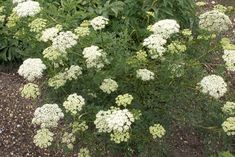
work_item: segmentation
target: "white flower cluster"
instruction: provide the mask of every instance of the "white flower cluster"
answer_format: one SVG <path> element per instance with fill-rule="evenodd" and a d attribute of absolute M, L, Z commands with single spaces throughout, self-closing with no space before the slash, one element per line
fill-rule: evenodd
<path fill-rule="evenodd" d="M 67 81 L 65 77 L 65 74 L 62 72 L 61 72 L 57 74 L 53 77 L 48 80 L 48 85 L 51 87 L 55 87 L 53 88 L 58 89 L 60 87 L 64 86 Z"/>
<path fill-rule="evenodd" d="M 18 71 L 19 75 L 23 77 L 29 81 L 34 81 L 34 80 L 42 77 L 43 73 L 43 72 L 46 68 L 46 67 L 43 63 L 41 59 L 37 58 L 28 58 L 30 59 L 26 59 L 21 66 L 20 66 Z"/>
<path fill-rule="evenodd" d="M 34 137 L 34 141 L 32 141 L 36 144 L 35 145 L 41 148 L 46 148 L 52 144 L 51 142 L 53 141 L 53 136 L 54 134 L 49 130 L 45 128 L 40 128 L 42 129 L 37 130 L 37 134 Z"/>
<path fill-rule="evenodd" d="M 45 104 L 41 107 L 39 107 L 35 110 L 34 114 L 34 118 L 32 119 L 32 123 L 35 124 L 40 125 L 42 129 L 43 128 L 57 127 L 58 123 L 59 120 L 64 117 L 64 115 L 62 111 L 57 104 Z"/>
<path fill-rule="evenodd" d="M 167 50 L 164 47 L 164 46 L 166 43 L 167 42 L 166 39 L 164 39 L 161 35 L 157 34 L 153 34 L 148 37 L 149 38 L 144 39 L 143 46 L 146 46 L 148 49 L 157 51 L 160 55 L 158 56 L 160 56 Z"/>
<path fill-rule="evenodd" d="M 48 28 L 43 31 L 42 30 L 42 34 L 39 40 L 46 42 L 48 41 L 52 41 L 58 34 L 60 30 L 60 28 L 58 27 L 50 27 L 52 28 Z"/>
<path fill-rule="evenodd" d="M 118 86 L 117 82 L 110 78 L 106 79 L 105 78 L 100 86 L 100 89 L 105 93 L 110 94 L 112 92 L 116 91 L 118 87 Z"/>
<path fill-rule="evenodd" d="M 71 133 L 65 132 L 63 135 L 62 139 L 62 143 L 66 144 L 69 149 L 73 149 L 74 145 L 73 147 L 73 143 L 74 143 L 76 139 L 74 135 Z"/>
<path fill-rule="evenodd" d="M 118 108 L 113 107 L 109 110 L 105 111 L 99 111 L 96 115 L 96 119 L 94 122 L 99 132 L 107 132 L 109 133 L 113 131 L 124 132 L 128 131 L 129 130 L 132 123 L 133 121 L 134 123 L 134 118 L 132 114 L 126 109 L 122 110 Z"/>
<path fill-rule="evenodd" d="M 76 80 L 78 77 L 79 76 L 82 74 L 82 68 L 80 66 L 76 65 L 71 65 L 70 68 L 66 68 L 65 71 L 65 76 L 66 80 L 74 80 L 72 79 Z"/>
<path fill-rule="evenodd" d="M 81 148 L 78 154 L 78 157 L 91 157 L 90 152 L 87 148 Z"/>
<path fill-rule="evenodd" d="M 223 13 L 220 12 L 216 10 L 212 10 L 202 14 L 199 17 L 200 21 L 199 22 L 199 27 L 204 30 L 206 30 L 210 32 L 220 33 L 226 31 L 231 27 L 232 23 L 228 16 Z"/>
<path fill-rule="evenodd" d="M 82 73 L 82 68 L 80 66 L 76 65 L 71 65 L 70 68 L 66 68 L 64 72 L 60 72 L 58 73 L 53 77 L 48 80 L 48 85 L 55 88 L 56 89 L 57 89 L 62 86 L 66 84 L 65 83 L 69 80 L 77 79 Z"/>
<path fill-rule="evenodd" d="M 166 39 L 168 39 L 171 35 L 179 32 L 180 26 L 177 22 L 178 21 L 176 21 L 172 19 L 164 19 L 166 20 L 161 20 L 155 23 L 155 24 L 151 26 L 151 31 L 153 31 L 155 35 L 156 34 L 157 34 L 161 36 Z"/>
<path fill-rule="evenodd" d="M 46 26 L 47 20 L 42 18 L 37 18 L 34 20 L 30 23 L 29 23 L 28 27 L 29 26 L 31 32 L 37 32 L 38 33 L 43 30 Z"/>
<path fill-rule="evenodd" d="M 33 99 L 37 98 L 40 94 L 39 88 L 38 85 L 31 83 L 27 83 L 29 84 L 24 85 L 24 87 L 20 89 L 21 93 L 21 96 L 27 99 L 33 98 L 31 99 Z"/>
<path fill-rule="evenodd" d="M 40 4 L 39 3 L 35 1 L 30 0 L 28 1 L 23 2 L 16 4 L 18 5 L 14 8 L 13 9 L 14 12 L 16 12 L 16 14 L 20 17 L 34 16 L 34 15 L 38 14 L 41 10 Z"/>
<path fill-rule="evenodd" d="M 222 127 L 224 131 L 228 136 L 232 136 L 235 135 L 235 117 L 229 117 L 229 119 L 228 117 L 224 123 L 223 121 Z"/>
<path fill-rule="evenodd" d="M 125 106 L 130 105 L 133 99 L 133 96 L 127 93 L 127 94 L 122 95 L 118 95 L 115 100 L 116 100 L 116 104 L 119 106 L 122 106 L 127 107 Z"/>
<path fill-rule="evenodd" d="M 105 28 L 106 24 L 107 25 L 109 21 L 110 20 L 102 16 L 97 16 L 99 17 L 96 17 L 90 21 L 90 23 L 94 30 L 100 30 L 104 28 Z"/>
<path fill-rule="evenodd" d="M 111 139 L 115 141 L 119 141 L 119 143 L 123 141 L 120 140 L 126 141 L 128 136 L 127 135 L 130 128 L 132 123 L 134 122 L 134 118 L 133 114 L 126 109 L 121 110 L 121 109 L 113 107 L 110 108 L 112 109 L 105 111 L 99 111 L 96 115 L 96 119 L 94 122 L 95 125 L 99 132 L 109 133 L 113 133 L 111 135 Z"/>
<path fill-rule="evenodd" d="M 75 115 L 76 113 L 77 115 L 77 112 L 81 111 L 83 106 L 85 105 L 85 100 L 82 96 L 78 95 L 75 93 L 70 95 L 69 95 L 67 99 L 63 104 L 63 105 L 68 113 L 69 112 L 70 112 Z"/>
<path fill-rule="evenodd" d="M 111 141 L 113 141 L 118 144 L 122 142 L 127 142 L 130 137 L 130 133 L 128 132 L 118 132 L 116 131 L 110 134 Z"/>
<path fill-rule="evenodd" d="M 51 46 L 47 48 L 43 51 L 42 55 L 43 53 L 43 57 L 47 59 L 52 62 L 55 67 L 59 67 L 59 65 L 64 65 L 63 60 L 68 60 L 67 55 L 67 53 L 63 52 L 61 52 L 53 47 Z"/>
<path fill-rule="evenodd" d="M 77 41 L 78 37 L 70 31 L 65 31 L 67 32 L 60 32 L 59 35 L 58 35 L 54 38 L 52 40 L 52 47 L 53 47 L 63 52 L 67 49 L 68 49 L 76 45 L 77 43 Z"/>
<path fill-rule="evenodd" d="M 97 69 L 98 70 L 99 70 L 103 68 L 105 63 L 108 63 L 106 56 L 106 53 L 101 49 L 97 46 L 92 45 L 92 46 L 84 48 L 83 53 L 82 51 L 83 56 L 86 60 L 87 68 L 93 68 L 93 67 Z"/>
<path fill-rule="evenodd" d="M 147 81 L 154 80 L 154 73 L 146 69 L 139 69 L 135 72 L 137 73 L 137 78 L 139 78 L 144 81 Z"/>
<path fill-rule="evenodd" d="M 225 115 L 235 116 L 235 103 L 233 102 L 226 102 L 222 108 L 223 113 L 227 114 Z"/>
<path fill-rule="evenodd" d="M 222 56 L 225 62 L 226 66 L 229 71 L 235 71 L 235 50 L 224 50 L 224 55 Z"/>
<path fill-rule="evenodd" d="M 151 135 L 152 133 L 153 138 L 155 139 L 158 138 L 156 137 L 161 138 L 165 135 L 166 131 L 163 127 L 162 125 L 158 124 L 154 124 L 154 125 L 149 127 L 149 131 Z"/>
<path fill-rule="evenodd" d="M 79 37 L 84 37 L 89 35 L 90 34 L 90 30 L 89 27 L 82 27 L 80 26 L 78 27 L 74 30 L 75 34 Z"/>
<path fill-rule="evenodd" d="M 151 31 L 155 34 L 150 35 L 148 38 L 144 39 L 143 46 L 145 46 L 149 49 L 150 49 L 149 53 L 152 59 L 155 59 L 162 56 L 166 49 L 164 46 L 167 42 L 167 40 L 172 34 L 177 33 L 179 32 L 180 26 L 175 20 L 171 19 L 166 19 L 157 22 L 153 25 L 149 26 L 150 31 Z"/>
<path fill-rule="evenodd" d="M 214 75 L 210 75 L 205 77 L 201 80 L 200 84 L 199 82 L 198 84 L 200 88 L 203 93 L 207 93 L 211 96 L 217 99 L 223 96 L 227 91 L 227 85 L 226 83 L 221 76 Z"/>

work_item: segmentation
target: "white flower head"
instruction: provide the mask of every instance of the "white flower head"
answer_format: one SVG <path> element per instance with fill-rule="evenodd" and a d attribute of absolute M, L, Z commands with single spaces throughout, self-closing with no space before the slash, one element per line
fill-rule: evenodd
<path fill-rule="evenodd" d="M 84 48 L 83 53 L 82 51 L 83 56 L 86 60 L 87 68 L 97 68 L 95 69 L 99 70 L 103 68 L 105 63 L 108 63 L 108 61 L 106 57 L 106 53 L 101 49 L 97 46 L 92 45 L 92 46 Z"/>
<path fill-rule="evenodd" d="M 137 78 L 139 78 L 144 81 L 147 81 L 154 80 L 154 73 L 146 69 L 140 69 L 136 71 L 137 74 Z"/>
<path fill-rule="evenodd" d="M 105 78 L 100 86 L 100 89 L 105 93 L 110 94 L 112 92 L 116 91 L 118 87 L 118 86 L 117 82 L 110 78 L 106 79 Z"/>
<path fill-rule="evenodd" d="M 59 35 L 58 35 L 52 39 L 52 47 L 53 47 L 63 52 L 63 51 L 67 51 L 65 50 L 71 48 L 77 44 L 77 41 L 78 37 L 70 31 L 65 31 L 67 32 L 60 32 Z"/>
<path fill-rule="evenodd" d="M 223 78 L 220 76 L 214 75 L 210 75 L 205 77 L 200 81 L 202 82 L 198 83 L 199 86 L 201 90 L 201 92 L 206 93 L 213 97 L 217 99 L 223 96 L 224 96 L 224 95 L 227 91 L 227 85 Z"/>
<path fill-rule="evenodd" d="M 113 141 L 118 144 L 122 142 L 127 142 L 130 137 L 130 133 L 128 132 L 120 132 L 116 131 L 110 134 L 111 141 Z"/>
<path fill-rule="evenodd" d="M 74 143 L 76 139 L 73 133 L 71 133 L 65 132 L 63 135 L 62 139 L 62 143 L 66 144 L 69 149 L 73 149 L 73 143 Z"/>
<path fill-rule="evenodd" d="M 40 40 L 45 42 L 50 41 L 57 36 L 60 30 L 59 28 L 55 27 L 50 27 L 52 28 L 48 28 L 43 31 L 42 30 L 42 35 L 40 39 Z"/>
<path fill-rule="evenodd" d="M 78 157 L 91 157 L 90 152 L 87 148 L 81 148 L 78 154 Z"/>
<path fill-rule="evenodd" d="M 116 102 L 116 103 L 118 106 L 122 106 L 127 107 L 125 106 L 130 105 L 133 99 L 133 96 L 129 94 L 125 94 L 123 95 L 119 95 L 115 98 Z"/>
<path fill-rule="evenodd" d="M 99 17 L 96 17 L 90 21 L 90 23 L 94 30 L 100 30 L 104 28 L 105 28 L 106 24 L 107 25 L 109 21 L 110 20 L 102 16 L 97 16 Z"/>
<path fill-rule="evenodd" d="M 176 21 L 172 19 L 164 19 L 166 20 L 161 20 L 155 23 L 155 24 L 151 26 L 151 31 L 153 31 L 155 35 L 156 34 L 161 35 L 164 39 L 168 39 L 171 35 L 179 32 L 180 26 L 177 22 L 178 21 Z"/>
<path fill-rule="evenodd" d="M 224 50 L 224 55 L 222 56 L 225 62 L 225 64 L 227 68 L 227 70 L 231 71 L 235 71 L 235 50 Z"/>
<path fill-rule="evenodd" d="M 77 114 L 77 112 L 81 111 L 83 106 L 85 105 L 85 100 L 82 96 L 78 95 L 75 93 L 70 95 L 69 95 L 67 99 L 63 104 L 63 105 L 65 108 L 67 112 L 71 112 L 73 114 Z"/>
<path fill-rule="evenodd" d="M 89 27 L 82 27 L 80 26 L 78 27 L 74 30 L 75 34 L 79 37 L 84 37 L 89 35 L 90 34 L 90 30 Z"/>
<path fill-rule="evenodd" d="M 150 52 L 151 58 L 156 59 L 154 58 L 158 58 L 155 56 L 162 56 L 163 54 L 166 50 L 167 49 L 163 46 L 167 43 L 166 39 L 164 39 L 161 35 L 155 34 L 151 35 L 148 38 L 144 39 L 143 46 L 146 46 L 149 50 L 150 48 Z"/>
<path fill-rule="evenodd" d="M 29 26 L 31 32 L 37 32 L 38 33 L 43 30 L 46 26 L 47 20 L 42 18 L 37 18 L 34 20 L 30 23 L 29 23 L 28 27 Z"/>
<path fill-rule="evenodd" d="M 230 116 L 235 116 L 235 103 L 233 102 L 226 102 L 222 108 L 223 113 Z"/>
<path fill-rule="evenodd" d="M 57 127 L 58 123 L 59 120 L 64 117 L 64 115 L 62 111 L 57 104 L 46 104 L 41 107 L 39 107 L 35 110 L 34 114 L 34 118 L 32 119 L 32 123 L 35 124 L 40 125 L 42 129 L 43 128 Z"/>
<path fill-rule="evenodd" d="M 199 23 L 199 27 L 204 30 L 206 30 L 210 32 L 221 33 L 226 31 L 231 27 L 232 23 L 228 16 L 223 13 L 220 12 L 216 10 L 212 10 L 200 15 L 199 18 L 200 19 Z"/>
<path fill-rule="evenodd" d="M 41 10 L 40 4 L 38 2 L 34 1 L 29 0 L 31 1 L 27 1 L 20 3 L 18 3 L 16 7 L 12 10 L 15 12 L 16 12 L 16 14 L 20 17 L 34 16 L 40 12 Z"/>
<path fill-rule="evenodd" d="M 229 136 L 234 136 L 235 134 L 235 117 L 230 117 L 226 119 L 227 120 L 223 122 L 222 127 L 225 133 Z"/>
<path fill-rule="evenodd" d="M 105 111 L 99 111 L 96 115 L 96 119 L 94 122 L 96 126 L 96 127 L 99 131 L 100 132 L 108 132 L 106 133 L 115 132 L 127 132 L 130 128 L 132 123 L 134 122 L 134 118 L 133 114 L 126 109 L 121 110 L 121 109 L 113 107 L 109 110 Z"/>
<path fill-rule="evenodd" d="M 42 59 L 36 58 L 28 58 L 30 59 L 26 59 L 21 66 L 20 66 L 18 71 L 19 75 L 23 77 L 29 81 L 34 81 L 34 80 L 42 77 L 43 73 L 43 72 L 46 68 L 46 67 L 41 60 Z"/>
<path fill-rule="evenodd" d="M 82 68 L 80 66 L 76 65 L 71 65 L 70 68 L 66 68 L 65 71 L 65 76 L 66 80 L 74 80 L 72 79 L 76 80 L 78 77 L 79 76 L 82 74 Z"/>
<path fill-rule="evenodd" d="M 54 134 L 52 132 L 45 128 L 41 128 L 43 129 L 38 130 L 36 135 L 34 136 L 34 140 L 32 141 L 36 144 L 35 145 L 41 148 L 46 148 L 52 144 L 51 142 L 53 141 L 53 136 Z"/>
<path fill-rule="evenodd" d="M 60 87 L 64 86 L 67 81 L 65 74 L 66 73 L 60 72 L 48 80 L 48 84 L 50 87 L 54 87 L 54 89 L 58 89 Z"/>
<path fill-rule="evenodd" d="M 154 139 L 158 138 L 156 137 L 161 138 L 165 135 L 166 131 L 163 127 L 162 125 L 158 124 L 154 124 L 154 125 L 149 127 L 149 131 L 151 135 L 152 133 L 153 139 Z"/>
<path fill-rule="evenodd" d="M 40 94 L 39 88 L 37 84 L 29 83 L 25 85 L 23 85 L 25 86 L 20 89 L 21 93 L 21 96 L 27 99 L 33 98 L 31 99 L 36 99 Z"/>

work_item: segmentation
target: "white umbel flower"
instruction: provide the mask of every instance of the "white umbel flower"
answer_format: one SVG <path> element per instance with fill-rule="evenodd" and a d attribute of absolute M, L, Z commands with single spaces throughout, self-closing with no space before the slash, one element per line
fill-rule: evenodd
<path fill-rule="evenodd" d="M 154 73 L 146 69 L 140 69 L 136 71 L 137 75 L 136 77 L 139 78 L 144 81 L 154 80 Z"/>
<path fill-rule="evenodd" d="M 222 108 L 223 113 L 230 116 L 235 116 L 235 103 L 233 102 L 226 102 Z"/>
<path fill-rule="evenodd" d="M 118 95 L 115 99 L 116 100 L 116 104 L 119 106 L 122 106 L 127 107 L 125 106 L 130 105 L 133 99 L 133 96 L 127 93 L 127 94 L 122 95 Z"/>
<path fill-rule="evenodd" d="M 217 99 L 223 96 L 227 91 L 227 85 L 223 78 L 220 76 L 214 75 L 210 75 L 205 77 L 201 80 L 200 84 L 199 82 L 198 84 L 200 88 L 203 93 L 206 93 L 213 97 Z"/>
<path fill-rule="evenodd" d="M 20 89 L 21 93 L 21 96 L 27 99 L 32 99 L 30 98 L 35 99 L 40 95 L 40 91 L 39 88 L 37 84 L 29 83 L 25 85 L 23 85 L 25 86 Z"/>
<path fill-rule="evenodd" d="M 57 36 L 60 30 L 59 28 L 55 27 L 50 27 L 52 28 L 48 28 L 43 31 L 42 30 L 42 35 L 40 39 L 40 40 L 45 42 L 50 41 Z"/>
<path fill-rule="evenodd" d="M 68 80 L 74 80 L 72 79 L 76 80 L 78 77 L 79 76 L 82 74 L 82 68 L 80 66 L 76 65 L 71 65 L 70 68 L 65 69 L 65 79 Z"/>
<path fill-rule="evenodd" d="M 224 55 L 222 56 L 225 62 L 225 64 L 228 70 L 231 71 L 235 71 L 235 50 L 224 50 Z"/>
<path fill-rule="evenodd" d="M 118 144 L 122 142 L 127 142 L 130 137 L 130 133 L 128 132 L 118 132 L 116 131 L 110 134 L 111 141 L 113 141 Z"/>
<path fill-rule="evenodd" d="M 73 149 L 73 143 L 74 143 L 76 139 L 73 133 L 71 133 L 65 132 L 63 135 L 62 139 L 62 143 L 66 144 L 69 149 Z"/>
<path fill-rule="evenodd" d="M 42 77 L 43 76 L 43 72 L 46 68 L 46 67 L 43 63 L 41 59 L 37 58 L 28 58 L 30 59 L 26 59 L 21 66 L 20 66 L 18 71 L 19 75 L 23 77 L 29 81 L 34 81 L 34 80 Z"/>
<path fill-rule="evenodd" d="M 101 49 L 97 46 L 93 45 L 92 46 L 84 48 L 83 53 L 82 51 L 83 56 L 86 60 L 87 68 L 97 68 L 95 69 L 99 70 L 103 68 L 105 63 L 108 63 L 108 61 L 106 57 L 106 53 Z"/>
<path fill-rule="evenodd" d="M 151 51 L 150 54 L 154 60 L 154 58 L 157 58 L 154 56 L 162 56 L 163 54 L 166 50 L 167 49 L 163 46 L 167 43 L 166 39 L 164 39 L 161 35 L 155 34 L 151 35 L 148 38 L 144 39 L 143 46 L 146 46 Z"/>
<path fill-rule="evenodd" d="M 52 39 L 52 46 L 57 49 L 63 52 L 64 51 L 67 49 L 71 48 L 77 44 L 77 40 L 78 38 L 75 34 L 70 31 L 65 31 L 67 32 L 60 32 L 59 35 Z"/>
<path fill-rule="evenodd" d="M 105 78 L 100 86 L 100 89 L 105 93 L 110 94 L 112 92 L 116 91 L 118 87 L 118 86 L 117 82 L 110 78 L 106 79 Z"/>
<path fill-rule="evenodd" d="M 52 144 L 51 142 L 53 141 L 53 136 L 54 134 L 52 132 L 45 128 L 41 128 L 43 129 L 38 130 L 36 135 L 34 136 L 34 140 L 32 141 L 36 144 L 35 145 L 41 148 L 46 148 Z"/>
<path fill-rule="evenodd" d="M 166 20 L 161 20 L 157 22 L 153 25 L 151 27 L 151 31 L 153 31 L 155 35 L 156 34 L 161 35 L 163 38 L 168 39 L 171 35 L 179 32 L 180 26 L 177 22 L 178 21 L 176 21 L 172 19 L 164 19 Z"/>
<path fill-rule="evenodd" d="M 228 117 L 224 123 L 223 121 L 222 127 L 225 133 L 229 136 L 234 136 L 235 134 L 235 117 L 229 117 L 229 119 Z"/>
<path fill-rule="evenodd" d="M 113 131 L 114 132 L 126 132 L 130 129 L 131 125 L 134 121 L 134 117 L 133 114 L 126 109 L 122 110 L 118 108 L 112 107 L 110 108 L 112 109 L 105 111 L 99 111 L 96 115 L 96 119 L 94 122 L 99 132 L 105 132 L 109 133 Z"/>
<path fill-rule="evenodd" d="M 57 104 L 46 104 L 41 107 L 39 107 L 35 110 L 34 114 L 34 118 L 32 119 L 32 123 L 35 124 L 40 125 L 42 129 L 43 128 L 57 127 L 58 123 L 59 120 L 64 117 L 64 115 L 62 111 Z"/>
<path fill-rule="evenodd" d="M 40 12 L 41 10 L 40 4 L 38 2 L 34 1 L 29 0 L 31 1 L 27 1 L 20 3 L 18 3 L 16 7 L 12 10 L 15 12 L 16 12 L 16 14 L 20 17 L 34 16 Z"/>
<path fill-rule="evenodd" d="M 79 150 L 78 157 L 91 157 L 90 152 L 88 149 L 89 148 L 82 148 Z"/>
<path fill-rule="evenodd" d="M 149 131 L 151 135 L 152 133 L 153 139 L 154 139 L 158 138 L 156 137 L 161 138 L 165 135 L 166 131 L 163 127 L 162 125 L 158 124 L 154 124 L 154 125 L 149 127 Z"/>
<path fill-rule="evenodd" d="M 58 74 L 48 80 L 48 84 L 50 87 L 54 87 L 54 89 L 58 89 L 60 87 L 64 86 L 66 84 L 67 80 L 65 74 L 66 73 L 60 72 Z"/>
<path fill-rule="evenodd" d="M 100 30 L 104 28 L 105 28 L 106 24 L 107 25 L 109 21 L 110 20 L 102 16 L 97 16 L 99 17 L 96 17 L 90 21 L 90 23 L 94 30 Z"/>
<path fill-rule="evenodd" d="M 63 104 L 63 105 L 65 108 L 67 112 L 71 112 L 73 114 L 77 114 L 77 112 L 81 111 L 83 106 L 85 105 L 85 100 L 82 96 L 78 95 L 75 93 L 70 95 L 69 95 L 67 99 Z"/>
<path fill-rule="evenodd" d="M 227 31 L 230 27 L 231 27 L 232 23 L 228 16 L 223 13 L 220 12 L 216 10 L 212 10 L 202 14 L 199 17 L 200 21 L 199 22 L 199 27 L 204 30 L 206 30 L 210 32 L 219 33 Z"/>

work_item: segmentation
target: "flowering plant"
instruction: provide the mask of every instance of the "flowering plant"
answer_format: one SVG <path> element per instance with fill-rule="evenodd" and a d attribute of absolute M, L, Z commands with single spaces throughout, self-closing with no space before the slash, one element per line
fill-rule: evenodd
<path fill-rule="evenodd" d="M 81 149 L 79 154 L 89 154 L 94 153 L 98 156 L 114 154 L 118 151 L 126 155 L 145 153 L 149 156 L 153 156 L 147 150 L 154 144 L 159 144 L 159 155 L 165 151 L 161 146 L 165 144 L 173 128 L 171 127 L 174 123 L 181 124 L 189 124 L 197 128 L 206 128 L 211 125 L 215 125 L 230 136 L 234 135 L 234 117 L 230 117 L 222 124 L 224 117 L 220 108 L 219 103 L 224 100 L 231 101 L 229 95 L 231 88 L 228 78 L 223 78 L 225 71 L 233 71 L 234 65 L 233 45 L 227 39 L 221 39 L 221 33 L 230 29 L 232 22 L 225 13 L 208 12 L 199 16 L 199 28 L 194 29 L 184 29 L 176 19 L 151 20 L 146 24 L 141 24 L 135 29 L 142 29 L 133 35 L 130 31 L 130 16 L 125 16 L 119 19 L 119 14 L 123 15 L 122 11 L 128 3 L 118 1 L 105 3 L 105 9 L 99 8 L 103 1 L 97 1 L 97 8 L 89 13 L 87 9 L 83 13 L 75 11 L 77 7 L 88 8 L 92 3 L 81 1 L 66 2 L 62 4 L 54 2 L 50 5 L 43 1 L 15 1 L 13 12 L 18 21 L 23 29 L 19 29 L 19 38 L 25 37 L 33 43 L 32 47 L 38 46 L 37 52 L 24 61 L 17 73 L 31 83 L 20 90 L 23 96 L 34 99 L 40 95 L 39 91 L 38 80 L 45 76 L 43 86 L 45 90 L 43 96 L 44 105 L 36 109 L 32 123 L 41 126 L 34 138 L 35 144 L 43 149 L 53 144 L 53 138 L 56 134 L 53 129 L 57 128 L 64 134 L 60 143 L 66 144 L 69 149 L 73 149 L 75 145 L 83 145 L 88 148 Z M 213 64 L 215 57 L 223 58 L 226 63 Z M 231 112 L 231 105 L 222 109 Z M 25 5 L 34 7 L 25 10 Z M 99 143 L 99 147 L 95 147 L 95 143 Z M 60 17 L 60 13 L 67 15 Z M 28 90 L 35 92 L 29 94 Z M 59 10 L 54 9 L 59 5 Z M 142 19 L 137 16 L 137 21 Z M 49 7 L 50 13 L 46 12 Z M 60 121 L 65 121 L 61 125 Z M 118 20 L 121 24 L 117 25 Z"/>

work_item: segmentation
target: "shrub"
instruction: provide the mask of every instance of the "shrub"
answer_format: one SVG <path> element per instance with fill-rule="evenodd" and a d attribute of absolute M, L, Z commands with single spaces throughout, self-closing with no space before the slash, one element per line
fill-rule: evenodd
<path fill-rule="evenodd" d="M 182 125 L 186 124 L 198 129 L 202 129 L 205 134 L 213 128 L 220 129 L 220 133 L 224 130 L 229 136 L 234 134 L 234 117 L 227 117 L 222 113 L 221 102 L 229 100 L 231 94 L 229 79 L 225 77 L 226 67 L 229 72 L 234 66 L 233 54 L 225 56 L 226 65 L 220 60 L 214 60 L 222 57 L 223 49 L 231 50 L 232 44 L 226 39 L 221 40 L 221 33 L 231 26 L 231 21 L 223 12 L 219 16 L 226 17 L 226 21 L 218 21 L 212 16 L 201 16 L 200 21 L 205 26 L 213 23 L 213 32 L 205 27 L 193 31 L 189 29 L 182 29 L 179 23 L 188 23 L 191 16 L 187 12 L 185 17 L 178 16 L 179 22 L 174 19 L 162 19 L 170 13 L 160 16 L 160 12 L 155 10 L 157 21 L 152 18 L 152 13 L 150 8 L 155 6 L 155 1 L 137 1 L 127 0 L 123 2 L 119 1 L 81 1 L 69 0 L 67 1 L 54 1 L 48 2 L 40 1 L 40 9 L 37 4 L 20 3 L 23 8 L 33 5 L 36 9 L 26 11 L 20 7 L 15 8 L 18 16 L 23 15 L 28 17 L 18 17 L 19 38 L 29 43 L 29 49 L 36 48 L 33 54 L 19 67 L 19 74 L 29 81 L 34 83 L 36 94 L 27 96 L 34 99 L 40 94 L 36 81 L 45 74 L 43 86 L 45 90 L 43 96 L 44 105 L 35 110 L 33 124 L 41 126 L 34 138 L 35 144 L 43 148 L 50 146 L 58 142 L 67 145 L 68 149 L 76 149 L 78 145 L 83 147 L 78 154 L 95 154 L 95 156 L 113 156 L 118 153 L 122 156 L 130 156 L 134 154 L 145 154 L 142 156 L 163 156 L 168 153 L 167 140 L 173 131 L 172 125 L 176 123 Z M 171 1 L 158 1 L 166 7 L 174 13 L 175 5 L 183 7 L 190 5 L 186 10 L 193 10 L 190 1 L 175 1 L 171 5 Z M 22 95 L 28 95 L 28 89 L 23 88 Z M 64 118 L 64 124 L 58 123 Z M 155 149 L 154 154 L 149 150 Z M 219 132 L 212 132 L 218 136 Z M 223 136 L 227 137 L 224 132 Z"/>

